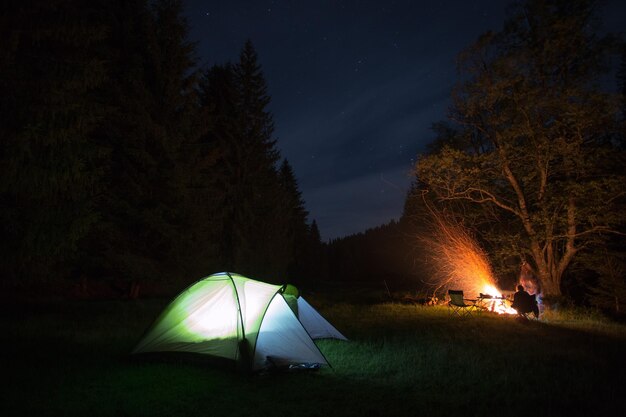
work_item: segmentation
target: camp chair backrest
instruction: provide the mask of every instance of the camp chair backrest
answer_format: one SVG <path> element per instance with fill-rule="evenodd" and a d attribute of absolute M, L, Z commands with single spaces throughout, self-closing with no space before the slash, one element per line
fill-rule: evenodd
<path fill-rule="evenodd" d="M 448 290 L 448 294 L 450 298 L 450 300 L 448 304 L 449 310 L 452 314 L 460 317 L 471 316 L 473 312 L 480 313 L 480 310 L 476 304 L 476 300 L 468 300 L 464 299 L 464 294 L 462 290 Z M 469 301 L 469 303 L 465 303 L 465 301 Z"/>
<path fill-rule="evenodd" d="M 450 302 L 455 305 L 462 306 L 466 305 L 465 304 L 464 299 L 464 294 L 462 290 L 449 290 L 448 293 L 450 297 Z"/>

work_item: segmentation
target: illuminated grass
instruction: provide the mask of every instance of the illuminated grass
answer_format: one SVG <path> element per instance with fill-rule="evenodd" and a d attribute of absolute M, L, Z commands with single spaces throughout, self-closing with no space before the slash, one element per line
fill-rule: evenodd
<path fill-rule="evenodd" d="M 597 320 L 591 315 L 580 317 L 553 314 L 543 322 L 521 323 L 512 318 L 485 314 L 480 317 L 461 319 L 450 317 L 444 307 L 429 308 L 391 304 L 359 306 L 345 304 L 327 305 L 321 312 L 352 341 L 320 341 L 319 345 L 334 367 L 315 372 L 247 376 L 187 358 L 168 356 L 154 360 L 137 360 L 126 355 L 167 301 L 51 303 L 44 306 L 5 306 L 0 320 L 3 346 L 7 349 L 2 366 L 5 382 L 3 407 L 9 410 L 1 415 L 133 415 L 158 416 L 174 415 L 197 416 L 397 416 L 502 413 L 510 417 L 531 412 L 535 415 L 600 415 L 619 410 L 626 386 L 625 327 Z"/>

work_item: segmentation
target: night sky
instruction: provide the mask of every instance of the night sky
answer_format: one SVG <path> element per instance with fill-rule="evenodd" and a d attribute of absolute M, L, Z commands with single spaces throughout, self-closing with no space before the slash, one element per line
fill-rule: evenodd
<path fill-rule="evenodd" d="M 294 168 L 311 220 L 316 219 L 324 240 L 356 233 L 399 217 L 411 179 L 410 171 L 417 155 L 434 136 L 429 127 L 433 122 L 445 119 L 452 87 L 456 79 L 455 59 L 458 53 L 485 31 L 502 29 L 508 1 L 310 1 L 212 1 L 186 0 L 186 8 L 191 40 L 198 42 L 198 55 L 202 66 L 236 61 L 246 39 L 251 39 L 257 50 L 272 100 L 270 109 L 274 117 L 278 147 Z M 626 6 L 620 1 L 607 1 L 601 10 L 605 27 L 614 31 L 625 27 Z"/>

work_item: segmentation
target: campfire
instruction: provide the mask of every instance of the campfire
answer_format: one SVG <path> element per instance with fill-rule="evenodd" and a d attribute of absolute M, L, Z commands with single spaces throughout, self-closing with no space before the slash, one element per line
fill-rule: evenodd
<path fill-rule="evenodd" d="M 432 267 L 434 281 L 433 283 L 437 289 L 459 289 L 464 291 L 465 298 L 472 299 L 480 299 L 482 306 L 490 311 L 501 314 L 516 314 L 515 310 L 510 307 L 510 301 L 497 287 L 493 272 L 485 253 L 463 225 L 445 219 L 440 215 L 433 215 L 433 233 L 422 237 L 421 240 L 425 247 L 429 249 L 430 256 L 429 263 Z"/>
<path fill-rule="evenodd" d="M 517 314 L 517 311 L 510 306 L 511 302 L 510 298 L 502 294 L 495 286 L 487 284 L 484 288 L 485 293 L 480 293 L 479 296 L 481 298 L 483 307 L 492 312 L 500 314 Z"/>

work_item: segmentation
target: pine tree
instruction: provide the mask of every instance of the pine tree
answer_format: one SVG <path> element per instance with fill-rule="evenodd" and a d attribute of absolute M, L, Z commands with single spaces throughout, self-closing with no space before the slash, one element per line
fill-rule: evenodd
<path fill-rule="evenodd" d="M 219 231 L 215 239 L 220 259 L 218 270 L 238 271 L 238 266 L 235 261 L 237 256 L 237 244 L 238 240 L 235 235 L 235 231 L 239 215 L 239 208 L 237 202 L 240 191 L 243 173 L 240 165 L 240 161 L 245 153 L 242 141 L 238 139 L 239 135 L 238 116 L 238 99 L 233 66 L 229 64 L 213 66 L 205 71 L 199 83 L 200 106 L 211 121 L 211 126 L 202 140 L 217 158 L 217 162 L 212 169 L 213 178 L 217 180 L 215 184 L 216 190 L 215 200 L 210 207 L 215 210 L 212 213 Z"/>
<path fill-rule="evenodd" d="M 66 272 L 75 258 L 78 244 L 97 219 L 93 201 L 100 172 L 93 164 L 100 150 L 91 141 L 90 137 L 102 115 L 102 109 L 95 99 L 95 93 L 106 79 L 103 57 L 99 53 L 106 31 L 100 20 L 98 2 L 86 3 L 74 0 L 18 1 L 4 3 L 0 23 L 2 30 L 0 68 L 0 216 L 2 260 L 0 264 L 2 276 L 9 279 L 36 279 Z"/>
<path fill-rule="evenodd" d="M 316 220 L 313 220 L 309 228 L 307 239 L 307 243 L 305 251 L 305 258 L 303 272 L 303 280 L 310 283 L 324 281 L 328 280 L 329 276 L 329 263 L 327 247 L 322 241 L 320 232 Z"/>
<path fill-rule="evenodd" d="M 216 162 L 216 153 L 209 149 L 202 136 L 210 127 L 211 121 L 198 111 L 197 83 L 199 74 L 195 69 L 195 45 L 187 40 L 188 29 L 186 21 L 182 16 L 183 6 L 181 0 L 159 0 L 151 4 L 159 54 L 155 54 L 155 94 L 158 104 L 158 110 L 155 118 L 162 127 L 162 146 L 164 151 L 161 157 L 162 188 L 165 188 L 164 201 L 166 209 L 165 215 L 170 226 L 167 237 L 170 242 L 170 265 L 167 269 L 182 275 L 203 274 L 212 269 L 216 254 L 211 238 L 215 235 L 215 223 L 208 217 L 213 213 L 209 208 L 215 196 L 214 182 L 212 170 Z"/>
<path fill-rule="evenodd" d="M 181 15 L 180 1 L 158 1 L 150 4 L 144 0 L 109 2 L 108 16 L 111 29 L 108 41 L 111 73 L 111 81 L 104 93 L 104 100 L 111 109 L 108 119 L 99 132 L 99 142 L 108 149 L 108 157 L 102 162 L 106 170 L 106 181 L 102 184 L 103 192 L 97 202 L 103 219 L 90 236 L 86 245 L 86 256 L 89 260 L 85 267 L 90 274 L 127 277 L 138 280 L 168 277 L 182 265 L 182 256 L 191 245 L 185 232 L 189 227 L 185 213 L 189 200 L 185 172 L 192 154 L 184 145 L 194 141 L 194 129 L 195 101 L 193 85 L 193 47 L 186 39 L 186 27 Z"/>
<path fill-rule="evenodd" d="M 220 142 L 219 149 L 222 155 L 218 165 L 223 168 L 226 181 L 224 188 L 222 247 L 222 258 L 226 265 L 225 269 L 233 270 L 269 280 L 278 281 L 285 280 L 291 253 L 289 241 L 289 224 L 283 203 L 284 194 L 276 167 L 280 155 L 275 146 L 272 117 L 267 109 L 270 99 L 267 93 L 267 86 L 251 42 L 246 42 L 237 65 L 214 68 L 208 75 L 213 84 L 209 83 L 208 91 L 212 91 L 217 100 L 213 104 L 217 106 L 215 113 L 217 127 L 214 133 Z"/>
<path fill-rule="evenodd" d="M 284 193 L 284 206 L 287 212 L 287 218 L 289 222 L 288 235 L 288 244 L 292 249 L 288 273 L 289 282 L 296 283 L 306 277 L 307 273 L 308 265 L 305 264 L 309 230 L 307 219 L 308 214 L 293 170 L 287 159 L 284 159 L 280 169 L 280 178 Z"/>

